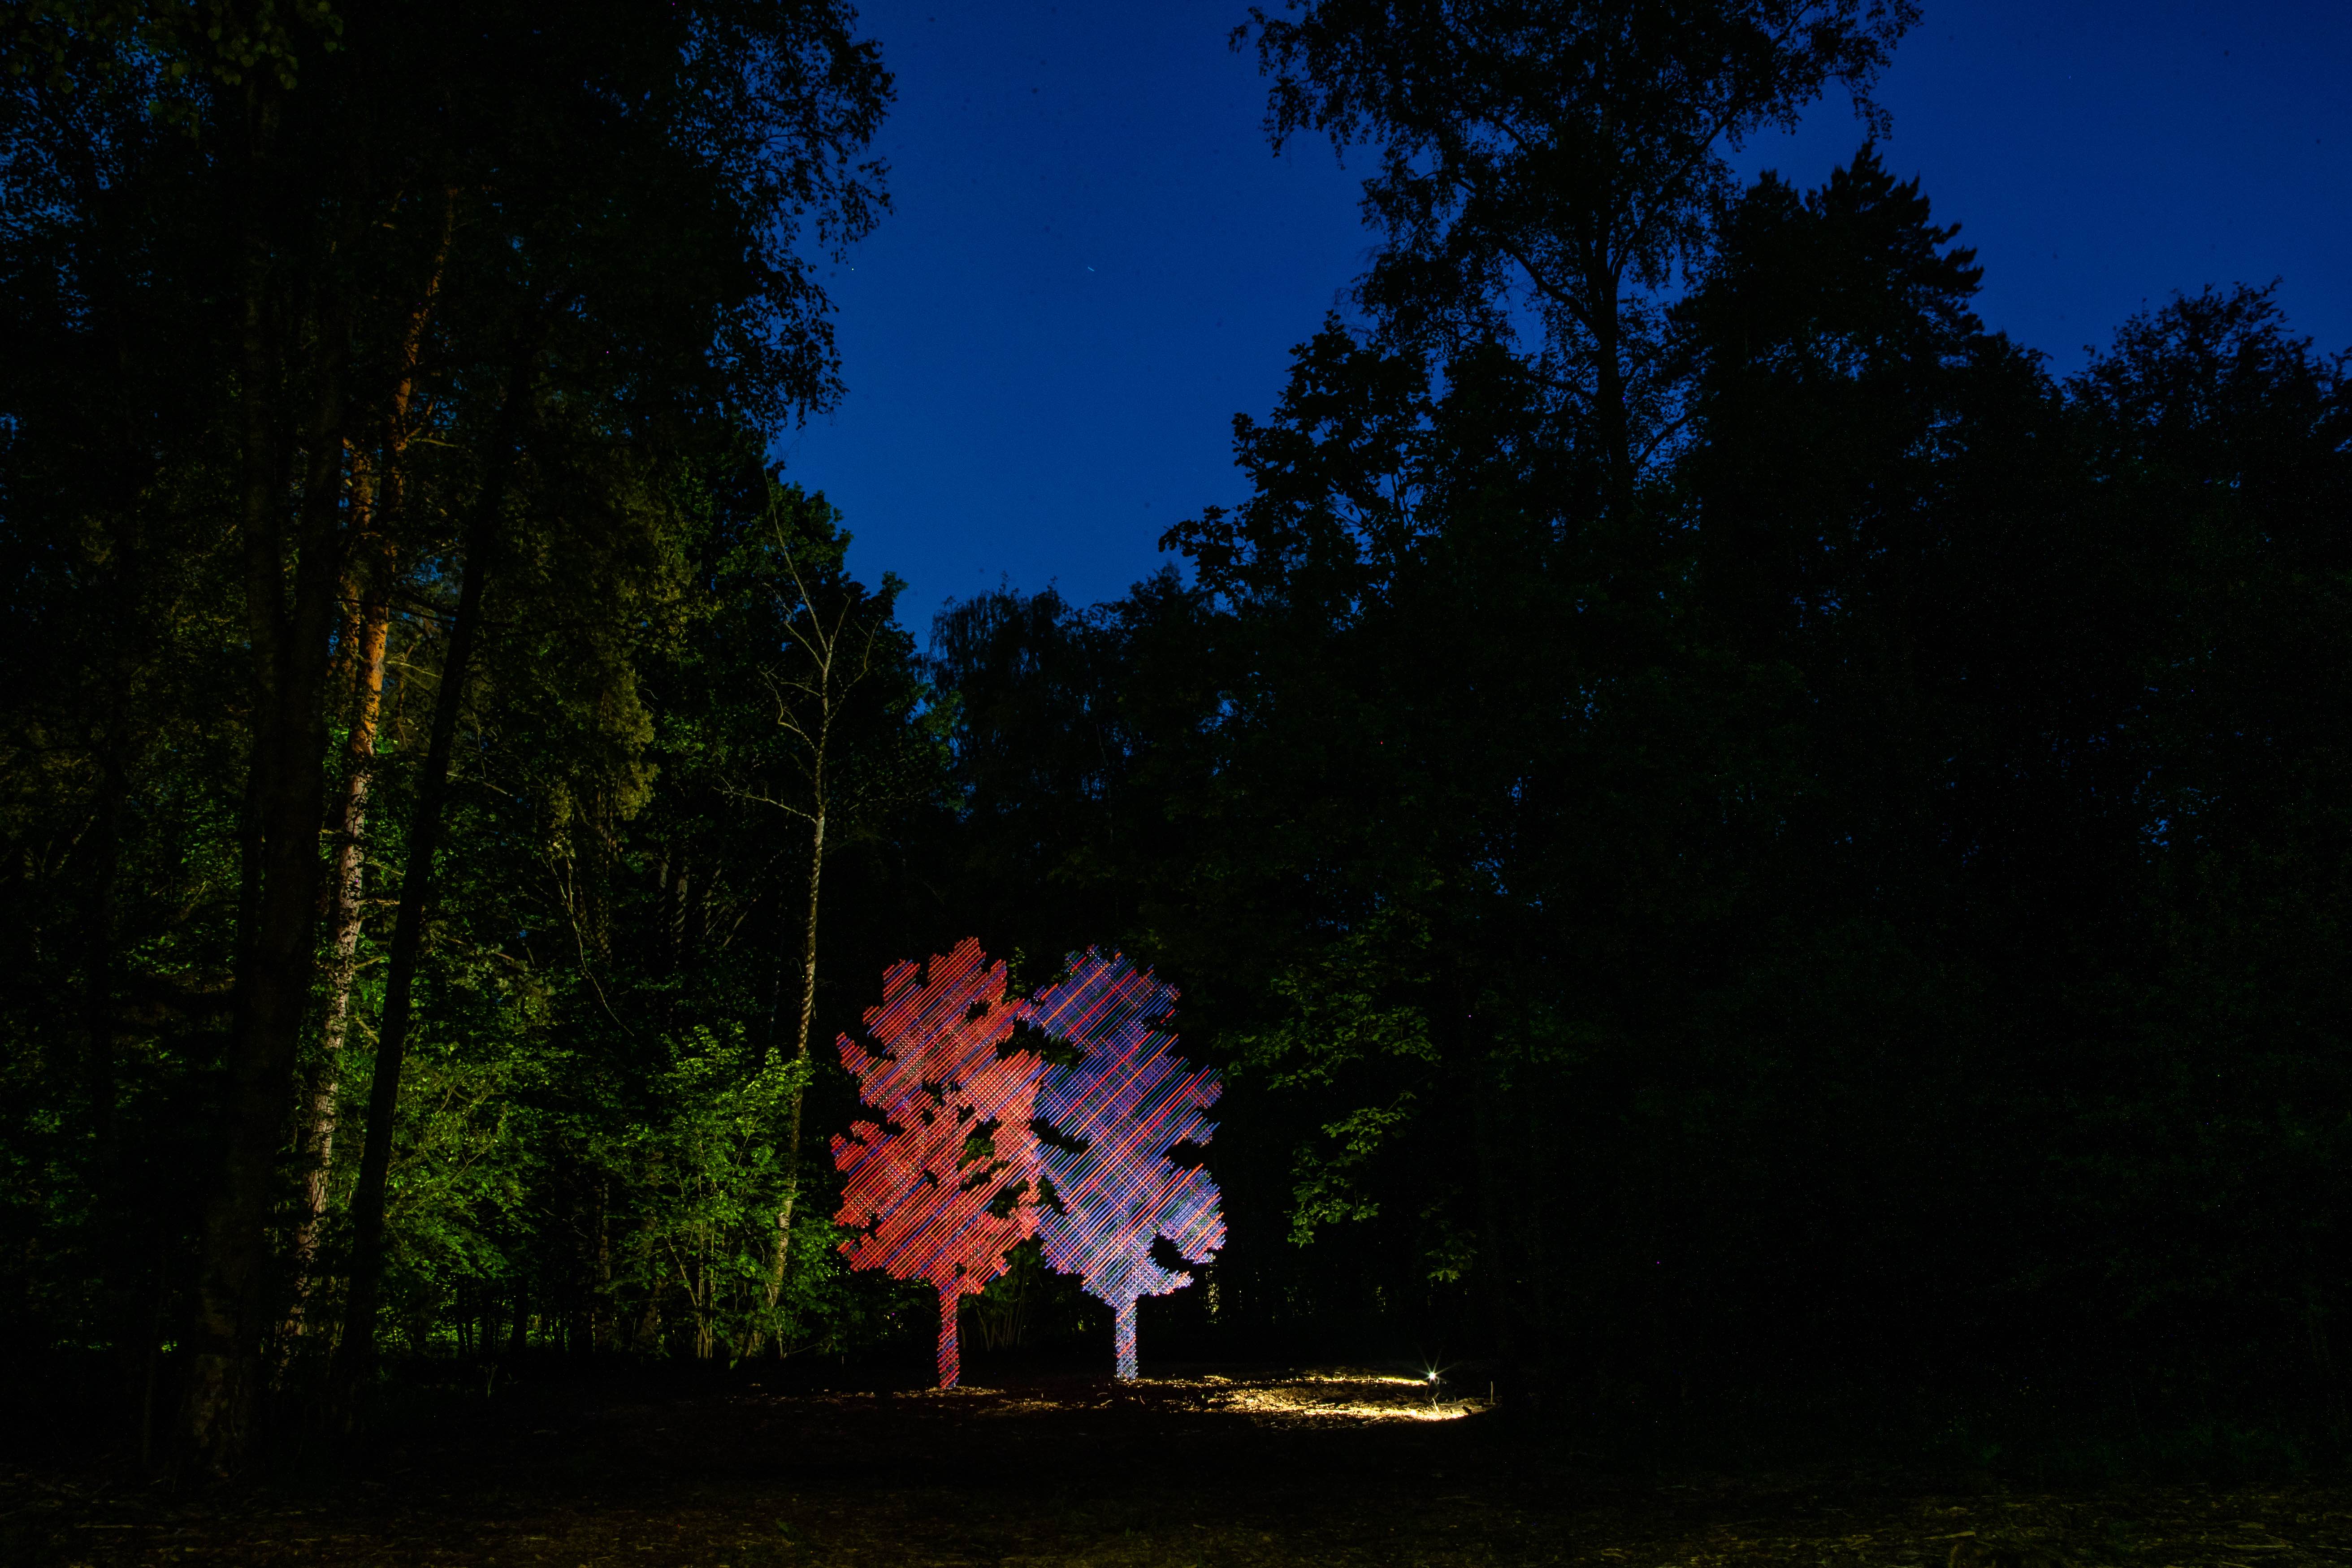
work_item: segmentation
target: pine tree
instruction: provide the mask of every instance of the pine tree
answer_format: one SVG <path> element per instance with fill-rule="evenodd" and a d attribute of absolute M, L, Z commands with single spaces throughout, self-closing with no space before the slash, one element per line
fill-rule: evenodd
<path fill-rule="evenodd" d="M 1115 1309 L 1118 1378 L 1137 1376 L 1137 1301 L 1141 1296 L 1169 1293 L 1192 1282 L 1191 1274 L 1165 1268 L 1151 1257 L 1155 1238 L 1164 1237 L 1186 1260 L 1204 1265 L 1225 1240 L 1219 1191 L 1205 1169 L 1177 1164 L 1168 1156 L 1174 1145 L 1206 1143 L 1214 1128 L 1203 1113 L 1221 1093 L 1220 1077 L 1213 1068 L 1186 1072 L 1170 1049 L 1176 1038 L 1161 1027 L 1178 994 L 1119 955 L 1088 951 L 1067 978 L 1039 992 L 1028 1007 L 1036 1026 L 1085 1052 L 1081 1061 L 1052 1069 L 1038 1098 L 1038 1114 L 1064 1139 L 1044 1153 L 1044 1168 L 1061 1208 L 1041 1212 L 1036 1228 L 1046 1259 L 1056 1268 L 1081 1276 L 1087 1290 Z"/>
<path fill-rule="evenodd" d="M 977 941 L 968 939 L 926 965 L 901 962 L 886 971 L 883 1003 L 864 1015 L 878 1055 L 844 1036 L 837 1041 L 845 1067 L 859 1079 L 863 1101 L 879 1112 L 881 1121 L 856 1121 L 850 1136 L 833 1139 L 834 1161 L 846 1179 L 837 1220 L 860 1231 L 840 1246 L 856 1268 L 880 1268 L 899 1279 L 926 1279 L 939 1291 L 941 1318 L 939 1342 L 940 1387 L 952 1387 L 960 1379 L 957 1303 L 1007 1269 L 1006 1251 L 1036 1232 L 1037 1145 L 1031 1123 L 1045 1062 L 1030 1051 L 1001 1052 L 1024 1008 L 1005 1001 L 1006 966 L 989 963 Z"/>

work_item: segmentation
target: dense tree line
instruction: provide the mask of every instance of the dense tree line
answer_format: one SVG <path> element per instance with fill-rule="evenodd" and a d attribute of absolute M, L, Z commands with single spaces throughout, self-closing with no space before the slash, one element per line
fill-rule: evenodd
<path fill-rule="evenodd" d="M 2203 289 L 2144 315 L 2071 378 L 1977 319 L 1975 258 L 1868 143 L 1821 184 L 1732 180 L 1726 150 L 1838 88 L 1861 106 L 1913 14 L 1902 4 L 1330 0 L 1253 22 L 1274 133 L 1366 148 L 1377 252 L 1349 314 L 1299 347 L 1275 415 L 1234 426 L 1249 500 L 1171 531 L 1185 563 L 1096 607 L 1006 590 L 950 607 L 919 644 L 845 564 L 844 519 L 765 465 L 767 436 L 839 388 L 811 257 L 863 233 L 883 201 L 863 153 L 891 87 L 833 0 L 730 0 L 668 7 L 160 7 L 54 1 L 1 21 L 0 548 L 6 552 L 0 1226 L 10 1344 L 67 1361 L 121 1439 L 153 1461 L 235 1469 L 262 1421 L 350 1428 L 395 1357 L 484 1362 L 514 1348 L 734 1361 L 929 1339 L 929 1303 L 842 1267 L 824 1149 L 856 1098 L 829 1058 L 885 965 L 974 931 L 1034 987 L 1077 947 L 1120 944 L 1181 988 L 1185 1048 L 1230 1077 L 1210 1154 L 1232 1226 L 1210 1287 L 1160 1304 L 1229 1351 L 1475 1357 L 1544 1426 L 1603 1434 L 1812 1405 L 1901 1423 L 2059 1408 L 2087 1419 L 2340 1425 L 2352 776 L 2352 367 L 2295 335 L 2264 289 Z M 1028 1254 L 975 1307 L 985 1344 L 1079 1321 Z"/>
<path fill-rule="evenodd" d="M 999 916 L 1034 951 L 1111 925 L 1186 986 L 1187 1038 L 1231 1071 L 1215 1164 L 1234 1215 L 1219 1300 L 1260 1332 L 1496 1362 L 1522 1407 L 1588 1435 L 1708 1426 L 1742 1409 L 1964 1435 L 2057 1422 L 2336 1431 L 2346 1268 L 2347 707 L 2352 655 L 2352 367 L 2294 335 L 2268 289 L 2201 289 L 2137 319 L 2066 379 L 1974 315 L 1975 258 L 1869 143 L 1819 186 L 1728 181 L 1724 144 L 1840 80 L 1862 94 L 1907 17 L 1896 7 L 1328 4 L 1256 24 L 1276 138 L 1318 131 L 1375 153 L 1366 212 L 1384 241 L 1345 320 L 1301 347 L 1275 416 L 1235 425 L 1251 500 L 1170 533 L 1194 570 L 1090 610 L 1007 593 L 943 617 L 938 652 L 962 700 L 966 835 L 1005 889 L 1056 888 Z"/>
<path fill-rule="evenodd" d="M 124 1393 L 191 1463 L 233 1468 L 267 1388 L 299 1387 L 336 1424 L 355 1419 L 383 1333 L 525 1320 L 525 1241 L 593 1259 L 552 1307 L 598 1342 L 783 1331 L 794 1287 L 777 1225 L 771 1112 L 796 1108 L 806 1077 L 805 974 L 777 945 L 814 916 L 782 892 L 814 848 L 788 815 L 844 788 L 885 810 L 910 739 L 906 640 L 888 626 L 889 601 L 845 577 L 835 519 L 762 469 L 763 433 L 838 389 L 814 258 L 865 230 L 882 198 L 864 153 L 890 82 L 845 6 L 752 2 L 696 8 L 21 6 L 7 17 L 6 389 L 12 993 L 12 1258 L 40 1335 L 120 1352 Z M 860 650 L 810 685 L 794 656 L 827 638 Z"/>

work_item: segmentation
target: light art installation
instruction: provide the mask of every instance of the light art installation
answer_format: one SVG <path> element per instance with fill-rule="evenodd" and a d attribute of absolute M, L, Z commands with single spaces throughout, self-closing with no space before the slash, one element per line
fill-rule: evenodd
<path fill-rule="evenodd" d="M 1178 994 L 1118 955 L 1088 951 L 1068 977 L 1037 993 L 1026 1008 L 1034 1026 L 1085 1053 L 1082 1061 L 1051 1068 L 1037 1099 L 1037 1115 L 1066 1140 L 1083 1141 L 1083 1149 L 1056 1144 L 1043 1151 L 1044 1168 L 1063 1211 L 1041 1210 L 1035 1226 L 1045 1256 L 1053 1268 L 1082 1277 L 1086 1289 L 1114 1308 L 1118 1378 L 1137 1377 L 1137 1300 L 1171 1291 L 1191 1283 L 1191 1274 L 1165 1269 L 1150 1256 L 1155 1237 L 1164 1237 L 1186 1260 L 1204 1265 L 1226 1239 L 1218 1190 L 1205 1170 L 1177 1165 L 1168 1156 L 1174 1144 L 1207 1142 L 1214 1128 L 1203 1114 L 1221 1094 L 1221 1077 L 1210 1068 L 1187 1072 L 1168 1049 L 1176 1037 L 1161 1026 Z"/>
<path fill-rule="evenodd" d="M 1006 966 L 988 963 L 977 942 L 968 939 L 925 966 L 902 962 L 886 971 L 883 1003 L 864 1015 L 878 1055 L 844 1036 L 837 1040 L 843 1064 L 860 1080 L 862 1100 L 885 1120 L 854 1121 L 850 1136 L 831 1141 L 835 1163 L 846 1177 L 838 1221 L 859 1232 L 840 1245 L 856 1268 L 880 1268 L 899 1279 L 925 1279 L 938 1290 L 941 1310 L 938 1349 L 940 1387 L 953 1387 L 960 1378 L 957 1304 L 1008 1268 L 1005 1253 L 1036 1229 L 1037 1143 L 1031 1124 L 1045 1062 L 1031 1051 L 998 1052 L 1025 1008 L 1005 1001 Z M 967 1160 L 967 1145 L 985 1132 L 988 1149 Z M 1009 1196 L 1010 1213 L 992 1213 Z"/>

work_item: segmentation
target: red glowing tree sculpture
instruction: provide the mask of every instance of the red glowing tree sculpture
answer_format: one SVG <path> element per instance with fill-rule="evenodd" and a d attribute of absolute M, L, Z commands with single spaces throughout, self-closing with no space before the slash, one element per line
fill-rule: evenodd
<path fill-rule="evenodd" d="M 880 1268 L 899 1279 L 926 1279 L 939 1291 L 939 1386 L 954 1387 L 959 1378 L 958 1301 L 1007 1269 L 1006 1251 L 1036 1231 L 1037 1145 L 1031 1124 L 1044 1061 L 1027 1050 L 1000 1054 L 1024 1008 L 1005 1002 L 1006 965 L 988 963 L 977 942 L 968 939 L 925 966 L 902 962 L 886 971 L 883 1003 L 864 1015 L 877 1053 L 843 1036 L 837 1041 L 843 1063 L 860 1081 L 862 1098 L 883 1120 L 854 1121 L 850 1136 L 832 1140 L 835 1163 L 846 1177 L 838 1221 L 859 1232 L 840 1245 L 856 1268 Z"/>
<path fill-rule="evenodd" d="M 1088 951 L 1066 978 L 1037 993 L 1027 1008 L 1034 1026 L 1085 1053 L 1080 1062 L 1053 1068 L 1037 1098 L 1038 1115 L 1066 1140 L 1044 1152 L 1044 1169 L 1063 1212 L 1041 1212 L 1036 1227 L 1045 1258 L 1057 1269 L 1080 1275 L 1087 1290 L 1114 1308 L 1118 1378 L 1137 1376 L 1136 1306 L 1139 1297 L 1171 1292 L 1192 1282 L 1190 1273 L 1165 1269 L 1151 1257 L 1155 1238 L 1163 1237 L 1189 1262 L 1205 1264 L 1226 1238 L 1218 1190 L 1206 1170 L 1175 1164 L 1168 1156 L 1173 1145 L 1206 1143 L 1214 1128 L 1203 1114 L 1222 1092 L 1219 1075 L 1210 1068 L 1187 1072 L 1169 1050 L 1176 1037 L 1161 1028 L 1178 994 L 1118 955 Z"/>

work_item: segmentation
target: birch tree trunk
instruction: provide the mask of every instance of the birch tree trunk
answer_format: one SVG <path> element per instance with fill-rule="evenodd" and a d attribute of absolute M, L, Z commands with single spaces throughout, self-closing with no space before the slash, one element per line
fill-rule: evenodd
<path fill-rule="evenodd" d="M 328 1203 L 334 1138 L 340 1106 L 341 1058 L 350 1023 L 364 897 L 364 837 L 390 620 L 388 601 L 377 591 L 369 595 L 352 622 L 353 698 L 346 751 L 347 779 L 333 826 L 335 847 L 328 891 L 327 994 L 320 1035 L 320 1061 L 310 1087 L 299 1153 L 305 1172 L 301 1205 L 293 1240 L 294 1288 L 282 1338 L 289 1347 L 302 1339 L 310 1326 L 308 1308 L 316 1271 L 320 1230 Z"/>
<path fill-rule="evenodd" d="M 830 619 L 817 603 L 789 540 L 778 527 L 775 544 L 790 573 L 798 598 L 787 632 L 806 660 L 805 673 L 789 679 L 773 672 L 767 677 L 776 703 L 777 723 L 797 744 L 807 793 L 798 801 L 751 796 L 803 820 L 810 828 L 810 858 L 802 928 L 801 984 L 794 1037 L 794 1061 L 799 1071 L 787 1112 L 783 1156 L 784 1180 L 764 1298 L 771 1314 L 780 1303 L 789 1272 L 791 1228 L 801 1181 L 804 1100 L 810 1058 L 817 973 L 822 879 L 835 801 L 832 743 L 835 726 L 855 688 L 870 673 L 881 621 L 872 618 L 853 626 L 854 601 L 845 595 Z M 745 1354 L 757 1354 L 764 1341 L 764 1329 L 753 1330 Z"/>
<path fill-rule="evenodd" d="M 817 959 L 821 879 L 825 845 L 825 814 L 821 804 L 812 818 L 810 877 L 807 884 L 803 938 L 800 999 L 795 1035 L 795 1062 L 804 1068 L 810 1059 Z M 785 1184 L 777 1221 L 777 1235 L 765 1291 L 766 1304 L 772 1310 L 780 1301 L 788 1269 L 790 1235 L 800 1175 L 804 1088 L 794 1089 L 788 1118 L 784 1162 Z M 759 1339 L 755 1330 L 751 1353 L 758 1352 Z"/>
<path fill-rule="evenodd" d="M 370 571 L 353 574 L 349 595 L 357 608 L 345 631 L 352 701 L 345 753 L 346 781 L 333 823 L 335 849 L 328 889 L 329 960 L 320 1062 L 309 1093 L 299 1147 L 305 1183 L 293 1245 L 294 1285 L 282 1342 L 290 1348 L 309 1329 L 310 1295 L 315 1280 L 320 1231 L 328 1203 L 334 1138 L 340 1110 L 341 1060 L 349 1027 L 364 909 L 364 847 L 390 623 L 390 594 L 399 560 L 392 533 L 404 510 L 404 461 L 410 433 L 408 419 L 424 336 L 436 300 L 455 226 L 455 193 L 444 193 L 442 232 L 424 291 L 404 324 L 395 384 L 384 426 L 380 470 L 362 449 L 353 451 L 351 532 L 376 542 Z"/>

